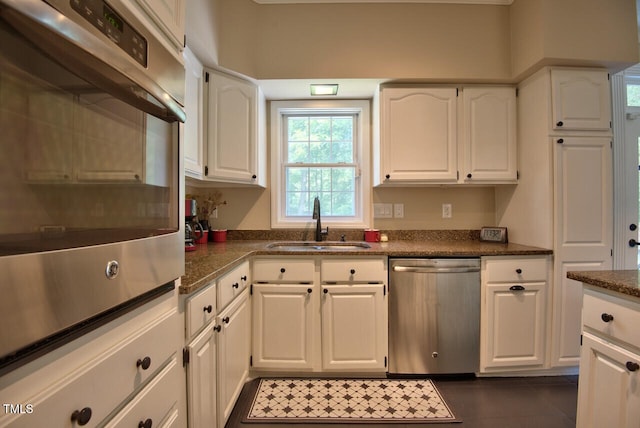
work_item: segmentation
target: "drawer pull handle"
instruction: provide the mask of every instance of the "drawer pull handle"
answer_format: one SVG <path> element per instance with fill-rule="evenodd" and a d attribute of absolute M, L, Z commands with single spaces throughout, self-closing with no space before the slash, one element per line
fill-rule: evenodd
<path fill-rule="evenodd" d="M 209 306 L 205 306 L 203 309 L 204 312 L 211 313 L 213 308 L 212 305 L 207 305 Z"/>
<path fill-rule="evenodd" d="M 604 312 L 601 316 L 602 321 L 606 323 L 613 321 L 614 319 L 613 315 L 605 313 Z"/>
<path fill-rule="evenodd" d="M 220 332 L 222 327 L 220 326 L 222 325 L 217 325 L 212 329 L 216 332 Z"/>
<path fill-rule="evenodd" d="M 239 288 L 239 283 L 233 283 L 232 286 L 232 288 L 236 288 L 235 289 Z"/>
<path fill-rule="evenodd" d="M 245 275 L 241 277 L 242 282 L 243 281 L 247 281 L 247 276 Z"/>
<path fill-rule="evenodd" d="M 144 370 L 147 370 L 150 366 L 151 365 L 151 361 L 150 357 L 147 356 L 142 359 L 138 359 L 136 363 L 137 368 L 138 367 L 140 367 Z"/>
<path fill-rule="evenodd" d="M 281 273 L 285 273 L 286 269 L 285 268 L 281 268 L 280 271 Z"/>
<path fill-rule="evenodd" d="M 634 372 L 639 370 L 640 369 L 640 365 L 636 362 L 635 362 L 630 361 L 626 363 L 626 367 L 630 372 Z"/>
<path fill-rule="evenodd" d="M 518 268 L 515 270 L 518 275 L 522 274 L 522 269 Z"/>
<path fill-rule="evenodd" d="M 514 285 L 509 288 L 510 291 L 524 291 L 525 289 L 526 288 L 521 285 Z"/>
<path fill-rule="evenodd" d="M 144 421 L 140 421 L 138 425 L 138 428 L 152 428 L 152 419 L 149 418 Z"/>
<path fill-rule="evenodd" d="M 226 324 L 228 324 L 230 322 L 230 318 L 227 316 L 228 317 L 225 317 L 221 320 Z"/>
<path fill-rule="evenodd" d="M 356 273 L 355 269 L 351 269 L 350 272 L 351 275 L 354 275 Z"/>
<path fill-rule="evenodd" d="M 77 422 L 78 425 L 83 426 L 87 424 L 90 420 L 92 416 L 92 412 L 91 408 L 87 407 L 86 407 L 81 410 L 76 410 L 72 413 L 71 417 L 71 421 L 73 422 Z"/>

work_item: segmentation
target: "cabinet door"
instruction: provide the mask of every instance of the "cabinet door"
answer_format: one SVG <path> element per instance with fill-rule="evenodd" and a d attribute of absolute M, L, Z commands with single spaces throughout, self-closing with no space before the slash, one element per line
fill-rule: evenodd
<path fill-rule="evenodd" d="M 502 182 L 515 181 L 517 177 L 516 154 L 516 103 L 515 88 L 509 87 L 465 87 L 463 91 L 463 139 L 464 165 L 461 169 L 462 179 L 466 182 Z"/>
<path fill-rule="evenodd" d="M 197 178 L 201 178 L 203 173 L 204 158 L 203 157 L 204 150 L 202 113 L 204 105 L 203 100 L 203 67 L 190 49 L 186 48 L 183 53 L 185 64 L 185 109 L 187 117 L 184 127 L 184 162 L 185 174 Z"/>
<path fill-rule="evenodd" d="M 553 123 L 551 127 L 555 130 L 587 130 L 610 131 L 611 125 L 610 82 L 606 71 L 596 70 L 570 70 L 556 69 L 551 71 Z"/>
<path fill-rule="evenodd" d="M 570 270 L 592 270 L 611 269 L 612 263 L 611 251 L 612 247 L 612 188 L 612 168 L 610 139 L 597 137 L 565 137 L 554 139 L 555 159 L 555 233 L 554 306 L 553 347 L 552 355 L 554 365 L 577 365 L 579 361 L 580 347 L 582 292 L 582 283 L 566 278 L 566 272 Z"/>
<path fill-rule="evenodd" d="M 176 46 L 183 47 L 185 40 L 185 10 L 186 0 L 137 0 L 140 5 L 154 22 L 155 22 Z"/>
<path fill-rule="evenodd" d="M 208 179 L 244 183 L 254 183 L 257 179 L 257 88 L 252 83 L 209 71 L 208 75 L 207 126 L 207 164 L 205 170 Z"/>
<path fill-rule="evenodd" d="M 386 284 L 367 285 L 353 284 L 355 285 L 322 286 L 322 363 L 323 370 L 364 370 L 385 371 L 386 367 L 387 343 L 387 311 Z"/>
<path fill-rule="evenodd" d="M 634 353 L 606 342 L 588 333 L 584 332 L 580 364 L 580 377 L 578 399 L 577 428 L 594 427 L 609 427 L 626 428 L 637 427 L 640 420 L 640 390 L 637 386 L 640 382 L 640 370 L 630 371 L 626 363 L 640 364 L 640 355 Z"/>
<path fill-rule="evenodd" d="M 403 182 L 455 182 L 457 178 L 457 165 L 456 108 L 457 88 L 383 88 L 381 100 L 381 134 L 382 154 L 381 179 L 384 183 Z"/>
<path fill-rule="evenodd" d="M 216 342 L 217 336 L 216 327 L 212 321 L 201 334 L 188 345 L 189 357 L 189 363 L 187 367 L 188 410 L 189 428 L 203 428 L 216 426 L 217 397 L 216 392 Z"/>
<path fill-rule="evenodd" d="M 217 318 L 216 323 L 221 326 L 218 345 L 218 426 L 223 428 L 232 411 L 236 400 L 240 393 L 249 371 L 251 327 L 250 320 L 249 290 L 245 289 Z"/>
<path fill-rule="evenodd" d="M 546 301 L 545 297 L 546 283 L 524 283 L 520 284 L 487 284 L 486 289 L 486 310 L 481 331 L 484 336 L 481 358 L 481 368 L 527 366 L 539 366 L 544 363 L 545 313 Z"/>
<path fill-rule="evenodd" d="M 313 364 L 314 344 L 314 335 L 318 331 L 317 306 L 318 299 L 314 297 L 314 293 L 318 293 L 312 285 L 302 284 L 254 284 L 253 289 L 253 367 L 259 368 L 298 369 L 311 369 Z"/>

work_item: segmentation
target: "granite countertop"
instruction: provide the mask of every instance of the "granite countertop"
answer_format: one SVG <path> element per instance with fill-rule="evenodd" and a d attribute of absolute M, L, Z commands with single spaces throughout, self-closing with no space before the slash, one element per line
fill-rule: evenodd
<path fill-rule="evenodd" d="M 552 254 L 552 250 L 510 243 L 506 244 L 481 242 L 476 240 L 396 240 L 388 242 L 374 243 L 368 243 L 371 248 L 345 249 L 329 249 L 317 250 L 312 247 L 301 250 L 293 250 L 268 248 L 269 244 L 279 240 L 234 240 L 225 242 L 197 245 L 196 250 L 185 253 L 185 274 L 182 278 L 180 290 L 180 294 L 188 294 L 194 292 L 235 267 L 244 260 L 256 255 L 341 255 L 345 256 L 380 255 L 395 257 L 441 257 L 464 256 L 476 257 L 490 255 L 537 255 Z"/>
<path fill-rule="evenodd" d="M 640 278 L 638 270 L 603 270 L 601 271 L 571 271 L 567 272 L 567 277 L 584 283 L 593 286 L 640 298 Z"/>

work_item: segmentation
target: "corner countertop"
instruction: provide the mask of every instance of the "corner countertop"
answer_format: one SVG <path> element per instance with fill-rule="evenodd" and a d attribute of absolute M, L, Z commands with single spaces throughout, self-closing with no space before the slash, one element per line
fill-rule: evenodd
<path fill-rule="evenodd" d="M 247 258 L 257 255 L 296 255 L 300 256 L 319 255 L 340 255 L 347 256 L 382 255 L 392 257 L 468 257 L 514 255 L 545 255 L 552 254 L 552 250 L 511 243 L 503 244 L 482 242 L 475 240 L 424 240 L 416 241 L 400 240 L 377 243 L 369 243 L 371 248 L 362 249 L 318 250 L 312 248 L 301 250 L 274 249 L 267 246 L 275 240 L 250 241 L 246 240 L 234 240 L 225 242 L 197 245 L 196 250 L 185 253 L 185 274 L 182 278 L 180 290 L 180 294 L 188 294 L 196 291 L 209 283 L 216 278 L 231 270 Z"/>
<path fill-rule="evenodd" d="M 604 270 L 600 271 L 571 271 L 567 272 L 567 277 L 584 283 L 596 287 L 635 297 L 640 299 L 640 276 L 638 270 Z"/>

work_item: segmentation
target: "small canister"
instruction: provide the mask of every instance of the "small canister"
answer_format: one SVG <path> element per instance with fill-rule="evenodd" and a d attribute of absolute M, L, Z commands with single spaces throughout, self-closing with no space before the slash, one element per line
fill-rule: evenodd
<path fill-rule="evenodd" d="M 213 229 L 211 232 L 213 236 L 213 242 L 226 242 L 227 238 L 227 231 L 226 229 L 222 230 Z"/>
<path fill-rule="evenodd" d="M 365 229 L 364 232 L 364 238 L 366 242 L 380 242 L 380 239 L 381 235 L 380 230 L 376 229 Z"/>

